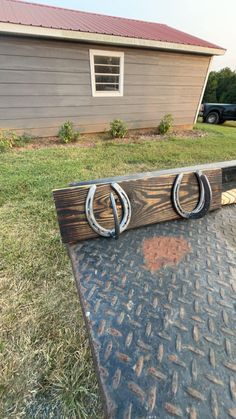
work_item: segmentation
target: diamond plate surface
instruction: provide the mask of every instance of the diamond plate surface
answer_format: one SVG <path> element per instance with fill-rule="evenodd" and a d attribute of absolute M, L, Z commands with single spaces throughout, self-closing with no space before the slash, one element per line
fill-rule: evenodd
<path fill-rule="evenodd" d="M 105 402 L 106 417 L 123 419 L 140 418 L 168 418 L 175 417 L 195 419 L 200 418 L 236 418 L 236 236 L 236 207 L 231 206 L 210 214 L 201 220 L 168 222 L 123 233 L 119 240 L 98 239 L 77 244 L 69 247 L 70 254 L 85 319 L 88 330 L 96 368 Z M 165 237 L 164 243 L 184 240 L 187 245 L 184 255 L 169 266 L 155 265 L 155 270 L 150 270 L 145 260 L 144 243 L 150 239 L 159 239 Z M 153 254 L 158 260 L 158 245 Z M 168 244 L 165 251 L 168 255 Z"/>

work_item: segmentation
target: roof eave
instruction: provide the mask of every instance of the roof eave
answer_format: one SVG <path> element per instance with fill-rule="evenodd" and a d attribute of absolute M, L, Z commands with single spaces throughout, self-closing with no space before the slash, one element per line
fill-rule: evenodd
<path fill-rule="evenodd" d="M 130 46 L 142 48 L 147 48 L 169 50 L 181 52 L 186 52 L 210 55 L 224 55 L 226 50 L 215 47 L 207 47 L 185 44 L 150 40 L 139 38 L 135 38 L 102 34 L 77 31 L 40 27 L 19 24 L 0 22 L 0 33 L 17 35 L 41 37 L 88 42 L 94 43 L 115 45 Z"/>

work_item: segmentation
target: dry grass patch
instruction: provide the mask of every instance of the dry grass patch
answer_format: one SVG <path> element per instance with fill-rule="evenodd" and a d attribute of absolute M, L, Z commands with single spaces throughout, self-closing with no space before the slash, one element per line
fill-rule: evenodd
<path fill-rule="evenodd" d="M 4 247 L 2 251 L 0 283 L 1 289 L 0 305 L 2 309 L 1 350 L 1 362 L 3 367 L 1 377 L 1 389 L 2 411 L 5 417 L 56 417 L 73 417 L 75 411 L 79 412 L 79 417 L 91 417 L 100 412 L 97 384 L 91 364 L 90 353 L 75 289 L 70 267 L 67 256 L 61 247 L 57 231 L 51 223 L 42 221 L 45 208 L 38 201 L 32 206 L 18 203 L 17 210 L 10 205 L 3 206 L 1 210 L 1 218 L 5 220 L 2 231 Z"/>

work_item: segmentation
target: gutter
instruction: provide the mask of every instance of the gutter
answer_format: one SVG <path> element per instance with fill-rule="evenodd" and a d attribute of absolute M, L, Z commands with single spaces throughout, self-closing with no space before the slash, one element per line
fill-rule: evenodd
<path fill-rule="evenodd" d="M 13 35 L 50 38 L 65 40 L 70 40 L 103 44 L 144 48 L 149 48 L 161 50 L 168 50 L 180 52 L 185 52 L 209 55 L 225 55 L 225 50 L 220 48 L 206 47 L 184 44 L 159 41 L 149 40 L 138 38 L 134 38 L 110 35 L 93 33 L 59 29 L 47 28 L 18 24 L 0 22 L 0 34 Z"/>

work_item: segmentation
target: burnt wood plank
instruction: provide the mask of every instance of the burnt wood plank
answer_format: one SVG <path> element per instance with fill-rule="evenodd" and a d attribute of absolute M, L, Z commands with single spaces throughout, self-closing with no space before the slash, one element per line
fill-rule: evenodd
<path fill-rule="evenodd" d="M 174 181 L 176 177 L 176 173 L 157 176 L 143 176 L 137 175 L 137 178 L 129 178 L 121 180 L 119 184 L 124 190 L 130 199 L 132 210 L 132 214 L 130 223 L 127 229 L 131 229 L 146 225 L 180 218 L 173 208 L 171 201 L 171 193 Z M 86 184 L 79 186 L 71 187 L 54 191 L 53 194 L 57 212 L 62 239 L 64 243 L 70 243 L 86 239 L 93 238 L 98 236 L 89 225 L 86 218 L 85 209 L 85 204 L 88 191 L 91 185 Z M 97 189 L 94 201 L 94 213 L 97 220 L 103 227 L 110 229 L 114 227 L 114 222 L 110 200 L 111 187 L 109 183 L 101 184 L 97 182 Z M 185 173 L 183 179 L 180 191 L 180 201 L 185 210 L 191 210 L 197 205 L 199 194 L 199 190 L 196 178 L 193 173 Z M 203 171 L 207 176 L 211 185 L 213 197 L 211 206 L 211 210 L 218 209 L 221 205 L 222 181 L 222 174 L 221 169 L 212 169 Z M 118 214 L 120 218 L 122 213 L 120 200 L 113 191 L 116 199 Z M 113 182 L 117 179 L 113 178 Z"/>

